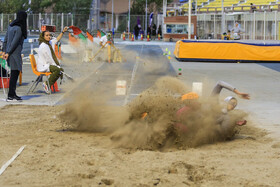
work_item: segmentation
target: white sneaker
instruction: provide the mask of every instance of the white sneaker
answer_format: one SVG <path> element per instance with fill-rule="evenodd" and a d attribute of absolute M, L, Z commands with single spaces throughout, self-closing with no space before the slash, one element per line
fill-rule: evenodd
<path fill-rule="evenodd" d="M 51 94 L 50 93 L 49 89 L 46 83 L 44 82 L 42 83 L 43 89 L 47 94 Z"/>

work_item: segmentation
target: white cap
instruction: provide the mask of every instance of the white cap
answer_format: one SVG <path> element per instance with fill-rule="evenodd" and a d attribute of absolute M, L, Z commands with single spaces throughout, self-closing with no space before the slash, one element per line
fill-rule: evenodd
<path fill-rule="evenodd" d="M 223 100 L 227 103 L 225 104 L 233 104 L 229 102 L 232 100 L 235 100 L 234 107 L 233 105 L 234 109 L 237 105 L 237 99 L 236 98 L 232 96 L 229 96 L 227 97 Z"/>

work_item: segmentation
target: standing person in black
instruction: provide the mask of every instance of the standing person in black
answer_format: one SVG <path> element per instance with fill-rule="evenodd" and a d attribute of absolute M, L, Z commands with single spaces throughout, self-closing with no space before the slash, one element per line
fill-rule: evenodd
<path fill-rule="evenodd" d="M 27 26 L 26 21 L 27 17 L 27 13 L 23 11 L 19 11 L 16 16 L 16 19 L 9 25 L 8 30 L 5 37 L 3 47 L 4 57 L 7 61 L 11 69 L 11 76 L 9 86 L 8 98 L 6 100 L 7 102 L 14 101 L 22 101 L 21 97 L 17 96 L 16 91 L 16 85 L 20 71 L 22 71 L 22 60 L 21 55 L 24 39 L 28 38 L 27 37 Z"/>
<path fill-rule="evenodd" d="M 148 26 L 147 31 L 147 37 L 149 34 L 150 39 L 151 37 L 151 26 Z"/>
<path fill-rule="evenodd" d="M 137 24 L 136 24 L 134 28 L 135 39 L 138 40 L 139 30 L 139 28 Z"/>
<path fill-rule="evenodd" d="M 157 28 L 155 24 L 153 24 L 152 29 L 152 39 L 155 40 L 156 36 L 156 34 Z"/>
<path fill-rule="evenodd" d="M 157 33 L 160 34 L 161 39 L 162 37 L 162 30 L 161 25 L 159 25 Z"/>

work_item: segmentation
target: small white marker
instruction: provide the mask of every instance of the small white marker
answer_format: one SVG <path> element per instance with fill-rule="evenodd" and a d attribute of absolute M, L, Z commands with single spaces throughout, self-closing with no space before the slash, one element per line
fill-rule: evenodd
<path fill-rule="evenodd" d="M 202 95 L 202 91 L 203 83 L 201 82 L 193 82 L 192 88 L 192 92 L 194 92 L 198 94 L 200 97 Z"/>
<path fill-rule="evenodd" d="M 117 80 L 116 83 L 116 95 L 126 95 L 126 92 L 127 84 L 126 80 Z"/>

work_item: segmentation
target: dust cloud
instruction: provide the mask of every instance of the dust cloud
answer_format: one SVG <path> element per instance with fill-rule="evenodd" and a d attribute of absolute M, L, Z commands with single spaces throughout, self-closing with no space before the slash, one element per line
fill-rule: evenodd
<path fill-rule="evenodd" d="M 89 90 L 85 90 L 74 96 L 71 102 L 65 105 L 64 113 L 60 114 L 60 118 L 67 126 L 71 130 L 98 133 L 102 133 L 111 137 L 112 142 L 115 146 L 134 149 L 158 150 L 166 148 L 174 148 L 184 149 L 190 147 L 194 147 L 219 141 L 223 141 L 234 136 L 236 132 L 235 124 L 237 120 L 243 119 L 246 115 L 244 112 L 237 110 L 232 111 L 226 114 L 221 113 L 222 107 L 218 104 L 213 104 L 213 102 L 208 100 L 193 100 L 181 101 L 181 95 L 189 92 L 187 87 L 178 79 L 171 77 L 162 77 L 157 80 L 153 86 L 143 92 L 133 100 L 127 106 L 112 106 L 108 104 L 110 97 L 102 93 Z M 147 116 L 143 119 L 143 113 L 147 113 Z"/>
<path fill-rule="evenodd" d="M 91 86 L 81 89 L 76 93 L 72 97 L 70 102 L 64 106 L 64 112 L 59 116 L 69 130 L 104 134 L 111 137 L 113 145 L 126 148 L 137 149 L 156 150 L 173 147 L 182 149 L 190 147 L 194 147 L 219 141 L 223 141 L 234 136 L 236 132 L 236 121 L 242 119 L 247 115 L 243 112 L 238 110 L 232 111 L 227 114 L 221 113 L 223 107 L 209 99 L 189 100 L 182 101 L 181 96 L 191 91 L 185 84 L 176 78 L 166 76 L 160 78 L 149 88 L 144 91 L 125 106 L 115 106 L 108 104 L 113 96 L 109 89 L 114 87 L 114 81 L 104 82 L 99 82 L 99 84 L 103 84 L 102 88 L 91 90 Z M 164 75 L 169 69 L 168 63 L 157 63 L 158 58 L 142 55 L 141 59 L 134 50 L 126 49 L 126 53 L 122 52 L 123 61 L 129 60 L 130 61 L 137 60 L 141 64 L 137 71 L 144 75 L 151 73 L 159 75 Z M 80 58 L 86 56 L 86 50 L 92 49 L 91 54 L 95 54 L 100 47 L 95 45 L 90 47 L 80 45 L 72 46 L 77 50 L 78 54 L 84 54 L 74 58 L 70 57 L 67 62 L 71 64 L 78 64 L 85 61 Z M 106 56 L 107 50 L 102 50 L 93 61 L 106 61 Z M 122 67 L 113 65 L 107 68 L 106 72 L 123 72 Z M 148 114 L 144 119 L 143 114 Z M 142 78 L 136 76 L 136 80 Z M 124 77 L 118 77 L 124 79 Z"/>

